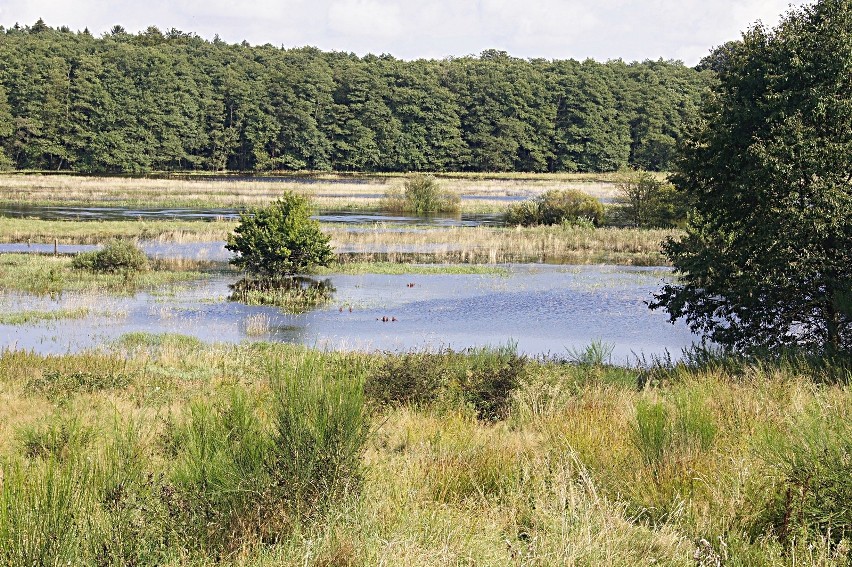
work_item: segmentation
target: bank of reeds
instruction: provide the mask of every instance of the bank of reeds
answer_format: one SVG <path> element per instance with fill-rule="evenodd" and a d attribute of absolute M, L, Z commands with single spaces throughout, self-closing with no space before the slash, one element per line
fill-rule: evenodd
<path fill-rule="evenodd" d="M 342 261 L 367 261 L 441 263 L 483 263 L 540 262 L 585 264 L 600 263 L 635 265 L 663 265 L 665 261 L 660 251 L 660 245 L 668 237 L 678 237 L 683 233 L 675 229 L 591 228 L 576 226 L 422 228 L 393 230 L 383 224 L 354 229 L 326 223 L 322 229 L 331 235 L 333 247 L 347 251 L 338 253 Z M 0 240 L 8 242 L 53 242 L 81 244 L 101 243 L 115 237 L 159 240 L 163 242 L 190 242 L 223 241 L 236 225 L 228 222 L 166 222 L 160 223 L 116 221 L 85 223 L 23 219 L 0 219 Z M 424 251 L 400 251 L 401 247 L 409 250 L 420 246 Z"/>
<path fill-rule="evenodd" d="M 236 227 L 237 223 L 228 221 L 201 222 L 195 221 L 151 221 L 147 220 L 129 221 L 102 221 L 80 222 L 61 220 L 47 220 L 20 218 L 0 218 L 0 241 L 11 243 L 34 243 L 85 244 L 99 244 L 115 238 L 146 240 L 155 240 L 163 242 L 201 242 L 225 240 L 230 232 Z"/>
<path fill-rule="evenodd" d="M 424 229 L 404 231 L 357 231 L 330 230 L 333 245 L 345 248 L 348 252 L 339 254 L 344 261 L 348 259 L 365 261 L 463 263 L 547 262 L 551 263 L 582 264 L 602 263 L 632 265 L 664 265 L 666 262 L 660 251 L 661 244 L 666 238 L 679 236 L 680 231 L 603 228 L 591 228 L 570 226 L 504 228 L 484 227 L 466 227 L 443 229 Z M 429 250 L 422 252 L 398 252 L 393 249 L 403 247 L 421 246 Z"/>
<path fill-rule="evenodd" d="M 593 353 L 569 363 L 520 359 L 509 349 L 391 355 L 314 352 L 300 347 L 266 344 L 209 347 L 174 337 L 138 336 L 109 352 L 56 356 L 0 352 L 0 564 L 267 565 L 642 565 L 847 565 L 850 559 L 849 460 L 852 456 L 852 392 L 847 382 L 824 383 L 802 362 L 657 365 L 649 368 L 615 368 Z M 482 412 L 482 400 L 499 400 L 499 413 Z M 639 380 L 654 371 L 656 380 Z"/>

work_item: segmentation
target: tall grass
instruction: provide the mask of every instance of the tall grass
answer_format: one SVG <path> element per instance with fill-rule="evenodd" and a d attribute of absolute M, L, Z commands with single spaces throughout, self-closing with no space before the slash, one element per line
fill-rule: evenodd
<path fill-rule="evenodd" d="M 357 493 L 360 489 L 362 476 L 361 459 L 368 433 L 369 421 L 364 402 L 364 369 L 357 366 L 348 368 L 328 362 L 315 353 L 307 353 L 290 372 L 277 362 L 270 370 L 271 387 L 274 394 L 273 414 L 275 455 L 272 465 L 272 475 L 295 513 L 309 517 L 324 510 L 330 505 Z"/>
<path fill-rule="evenodd" d="M 116 351 L 57 356 L 0 351 L 0 565 L 450 565 L 729 565 L 849 565 L 849 468 L 852 392 L 845 382 L 826 383 L 804 368 L 770 362 L 671 368 L 667 378 L 636 389 L 637 368 L 535 360 L 514 361 L 511 350 L 399 354 L 330 353 L 271 343 L 209 346 L 169 338 L 138 336 Z M 70 381 L 60 397 L 28 382 L 50 374 L 132 375 L 132 381 L 100 387 L 101 381 Z M 494 414 L 479 411 L 477 398 L 500 400 L 503 410 Z"/>

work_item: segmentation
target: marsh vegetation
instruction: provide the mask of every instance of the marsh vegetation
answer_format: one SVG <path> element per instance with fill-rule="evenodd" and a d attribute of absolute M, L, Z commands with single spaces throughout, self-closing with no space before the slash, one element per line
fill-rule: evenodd
<path fill-rule="evenodd" d="M 472 561 L 482 565 L 583 563 L 695 565 L 693 557 L 756 565 L 844 565 L 849 558 L 847 503 L 852 496 L 844 459 L 851 451 L 849 368 L 820 369 L 802 361 L 757 364 L 710 358 L 643 368 L 613 367 L 588 357 L 584 363 L 530 360 L 505 349 L 423 352 L 396 355 L 323 353 L 285 345 L 208 346 L 176 336 L 136 335 L 107 352 L 46 357 L 24 352 L 0 353 L 0 429 L 3 481 L 0 491 L 0 553 L 6 563 L 205 564 L 277 565 L 414 563 L 427 566 Z"/>

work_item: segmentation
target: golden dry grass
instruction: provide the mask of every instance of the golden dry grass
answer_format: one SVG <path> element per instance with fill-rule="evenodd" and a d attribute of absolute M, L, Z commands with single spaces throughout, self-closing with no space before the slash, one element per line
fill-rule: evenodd
<path fill-rule="evenodd" d="M 168 179 L 58 175 L 0 174 L 0 202 L 26 204 L 84 204 L 150 206 L 244 207 L 267 204 L 288 190 L 311 198 L 315 206 L 321 209 L 378 210 L 385 191 L 402 188 L 405 178 L 401 175 L 367 176 L 314 176 L 311 183 L 292 181 L 269 181 L 259 177 L 254 180 L 211 180 L 204 177 L 176 177 Z M 599 198 L 611 198 L 617 191 L 615 174 L 584 175 L 580 174 L 532 174 L 474 175 L 455 174 L 438 177 L 443 188 L 458 194 L 499 197 L 512 196 L 530 198 L 552 189 L 577 189 Z M 502 211 L 507 201 L 478 199 L 462 201 L 462 212 Z"/>

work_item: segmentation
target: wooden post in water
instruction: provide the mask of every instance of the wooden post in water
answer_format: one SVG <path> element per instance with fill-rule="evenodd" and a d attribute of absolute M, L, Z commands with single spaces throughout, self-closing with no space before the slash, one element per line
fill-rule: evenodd
<path fill-rule="evenodd" d="M 55 238 L 54 241 L 54 256 L 58 256 L 58 238 Z"/>

